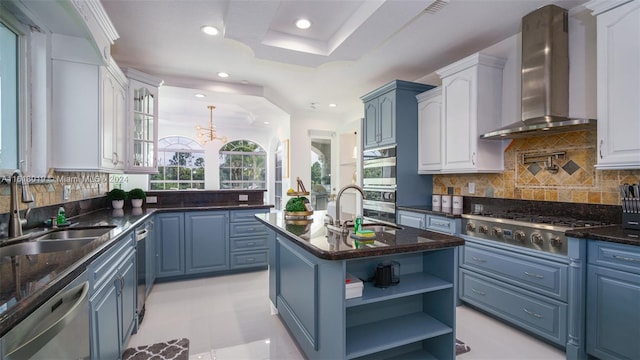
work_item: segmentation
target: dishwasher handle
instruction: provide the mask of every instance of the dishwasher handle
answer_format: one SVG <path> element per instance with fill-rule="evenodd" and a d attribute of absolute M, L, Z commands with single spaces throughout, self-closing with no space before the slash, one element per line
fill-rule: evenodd
<path fill-rule="evenodd" d="M 89 286 L 88 280 L 77 286 L 57 296 L 53 304 L 51 311 L 53 314 L 66 301 L 71 301 L 77 297 L 77 299 L 69 309 L 56 320 L 51 325 L 39 332 L 37 334 L 11 349 L 7 349 L 8 351 L 5 355 L 4 359 L 8 360 L 17 359 L 29 359 L 50 341 L 78 316 L 81 311 L 86 311 L 86 307 L 80 306 L 87 301 Z"/>
<path fill-rule="evenodd" d="M 136 232 L 136 241 L 140 241 L 146 238 L 147 238 L 149 231 L 146 227 L 145 229 L 140 230 Z"/>

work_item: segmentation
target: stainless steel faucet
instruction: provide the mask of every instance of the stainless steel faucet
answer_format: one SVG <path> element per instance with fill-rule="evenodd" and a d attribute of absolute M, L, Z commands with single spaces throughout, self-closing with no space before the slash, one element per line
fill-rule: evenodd
<path fill-rule="evenodd" d="M 21 219 L 20 216 L 19 204 L 17 196 L 17 187 L 18 179 L 19 177 L 22 188 L 22 203 L 28 203 L 33 202 L 33 197 L 30 191 L 27 180 L 20 170 L 15 170 L 11 176 L 10 185 L 11 197 L 10 208 L 11 208 L 8 234 L 10 238 L 21 236 L 23 235 L 23 231 L 22 226 L 27 223 L 27 218 L 31 210 L 30 206 L 25 213 L 25 219 Z"/>
<path fill-rule="evenodd" d="M 340 200 L 343 192 L 348 189 L 351 188 L 356 190 L 359 191 L 362 196 L 362 200 L 364 201 L 364 191 L 360 186 L 351 184 L 352 185 L 347 185 L 340 189 L 337 195 L 336 200 L 336 213 L 335 226 L 340 227 L 341 227 L 340 214 L 340 208 L 341 210 L 340 204 Z M 360 210 L 360 214 L 362 214 L 362 207 Z"/>

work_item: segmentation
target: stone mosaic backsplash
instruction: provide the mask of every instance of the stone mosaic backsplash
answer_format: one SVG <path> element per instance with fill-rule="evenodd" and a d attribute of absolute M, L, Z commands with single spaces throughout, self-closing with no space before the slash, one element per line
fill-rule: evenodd
<path fill-rule="evenodd" d="M 30 184 L 29 186 L 34 198 L 34 203 L 30 204 L 31 207 L 42 207 L 87 199 L 102 196 L 108 191 L 109 178 L 109 174 L 93 172 L 54 172 L 47 175 L 52 179 L 52 183 L 40 184 Z M 7 213 L 10 211 L 10 187 L 7 183 L 0 185 L 0 214 Z M 63 200 L 63 193 L 65 184 L 70 186 L 70 196 L 68 200 Z M 20 209 L 26 209 L 29 204 L 20 203 Z M 18 191 L 21 191 L 20 186 L 18 186 Z"/>
<path fill-rule="evenodd" d="M 596 130 L 590 130 L 521 139 L 515 139 L 506 147 L 504 155 L 504 172 L 496 174 L 433 175 L 434 193 L 446 194 L 449 188 L 453 188 L 454 194 L 458 195 L 528 200 L 615 205 L 621 205 L 620 183 L 640 183 L 640 170 L 613 170 L 601 171 L 594 169 L 597 162 L 596 143 Z M 540 161 L 527 164 L 523 163 L 523 154 L 528 158 L 537 158 L 536 155 L 540 155 Z M 560 152 L 565 154 L 552 159 L 550 167 L 546 154 Z M 475 192 L 470 194 L 467 187 L 470 182 L 475 183 Z"/>

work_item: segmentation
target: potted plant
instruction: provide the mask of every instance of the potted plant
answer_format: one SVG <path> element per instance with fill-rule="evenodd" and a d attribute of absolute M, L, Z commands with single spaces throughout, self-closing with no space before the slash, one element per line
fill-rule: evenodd
<path fill-rule="evenodd" d="M 113 189 L 107 193 L 107 200 L 111 201 L 112 207 L 115 209 L 122 209 L 124 205 L 124 201 L 127 197 L 127 193 L 124 190 L 115 188 Z"/>
<path fill-rule="evenodd" d="M 142 207 L 143 200 L 146 199 L 146 195 L 145 191 L 139 188 L 135 188 L 131 190 L 130 190 L 128 194 L 128 198 L 132 200 L 131 201 L 133 208 L 138 208 Z"/>

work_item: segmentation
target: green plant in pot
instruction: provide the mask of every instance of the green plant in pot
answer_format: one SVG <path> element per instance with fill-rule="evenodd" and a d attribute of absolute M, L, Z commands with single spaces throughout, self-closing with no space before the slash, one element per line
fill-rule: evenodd
<path fill-rule="evenodd" d="M 124 205 L 124 201 L 127 197 L 127 193 L 123 190 L 122 189 L 114 188 L 107 193 L 107 200 L 112 202 L 111 203 L 113 208 L 116 209 L 122 209 Z"/>
<path fill-rule="evenodd" d="M 142 206 L 143 200 L 147 199 L 146 198 L 146 194 L 145 191 L 139 188 L 135 188 L 131 190 L 130 190 L 128 194 L 128 198 L 131 199 L 132 205 L 132 207 L 137 208 L 143 207 Z"/>

